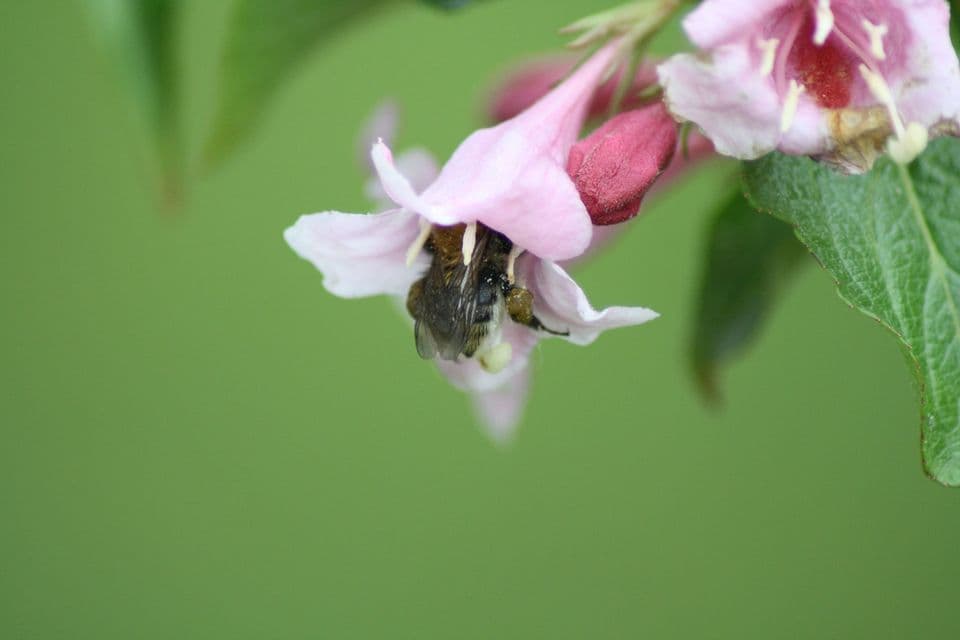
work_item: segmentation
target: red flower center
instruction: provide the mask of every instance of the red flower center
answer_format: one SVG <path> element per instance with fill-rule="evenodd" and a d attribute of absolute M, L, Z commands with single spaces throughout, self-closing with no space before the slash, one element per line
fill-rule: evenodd
<path fill-rule="evenodd" d="M 815 21 L 808 11 L 789 55 L 788 64 L 794 71 L 791 75 L 804 86 L 807 93 L 823 108 L 842 108 L 849 105 L 851 98 L 851 86 L 855 77 L 856 58 L 835 34 L 831 34 L 820 47 L 813 43 Z"/>

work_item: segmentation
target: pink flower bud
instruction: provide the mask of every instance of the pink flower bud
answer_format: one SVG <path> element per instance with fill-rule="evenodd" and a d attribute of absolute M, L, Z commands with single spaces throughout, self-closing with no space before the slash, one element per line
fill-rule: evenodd
<path fill-rule="evenodd" d="M 609 120 L 587 137 L 573 146 L 568 156 L 567 172 L 573 180 L 594 224 L 607 225 L 622 222 L 636 215 L 643 196 L 670 162 L 677 145 L 677 126 L 661 102 L 643 108 L 623 113 Z"/>

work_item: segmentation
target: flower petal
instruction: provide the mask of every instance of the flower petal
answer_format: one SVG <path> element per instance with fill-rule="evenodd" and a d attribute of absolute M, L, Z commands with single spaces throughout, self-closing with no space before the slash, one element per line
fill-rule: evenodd
<path fill-rule="evenodd" d="M 528 367 L 516 372 L 513 377 L 498 388 L 492 390 L 472 393 L 471 398 L 475 413 L 490 437 L 499 444 L 506 444 L 512 439 L 525 407 L 530 381 L 531 373 Z"/>
<path fill-rule="evenodd" d="M 551 259 L 566 259 L 582 253 L 588 246 L 592 230 L 589 217 L 565 168 L 567 156 L 582 126 L 590 100 L 619 43 L 615 42 L 595 54 L 565 81 L 521 114 L 495 127 L 475 132 L 461 144 L 444 167 L 436 182 L 423 193 L 420 202 L 408 204 L 397 199 L 403 206 L 414 206 L 422 215 L 439 224 L 479 221 L 504 234 L 516 244 L 540 256 Z"/>
<path fill-rule="evenodd" d="M 660 316 L 654 311 L 641 307 L 610 307 L 601 311 L 595 310 L 590 304 L 581 288 L 560 266 L 552 262 L 534 259 L 525 264 L 526 285 L 534 295 L 535 312 L 544 325 L 556 331 L 570 331 L 566 339 L 574 344 L 587 345 L 594 341 L 603 330 L 640 324 Z"/>
<path fill-rule="evenodd" d="M 377 105 L 362 125 L 360 133 L 357 138 L 357 155 L 360 160 L 360 165 L 370 171 L 374 170 L 370 155 L 370 150 L 377 141 L 382 139 L 387 146 L 392 145 L 397 131 L 400 117 L 400 109 L 396 101 L 392 99 L 386 99 Z"/>
<path fill-rule="evenodd" d="M 946 3 L 939 0 L 911 0 L 903 10 L 908 28 L 912 33 L 911 45 L 905 53 L 894 48 L 889 57 L 906 54 L 908 59 L 905 64 L 909 71 L 909 77 L 891 80 L 894 90 L 898 92 L 897 105 L 907 123 L 914 121 L 930 127 L 942 120 L 952 120 L 960 125 L 960 64 L 949 35 L 949 12 Z"/>
<path fill-rule="evenodd" d="M 392 152 L 382 140 L 378 140 L 371 149 L 371 158 L 385 192 L 393 202 L 409 211 L 418 213 L 429 218 L 427 214 L 430 208 L 420 197 L 412 184 L 395 165 Z"/>
<path fill-rule="evenodd" d="M 484 370 L 476 358 L 453 361 L 438 359 L 436 363 L 441 372 L 455 387 L 467 392 L 484 392 L 496 390 L 513 379 L 516 374 L 527 367 L 530 354 L 540 338 L 540 334 L 521 325 L 506 320 L 502 327 L 502 342 L 510 342 L 512 349 L 512 358 L 506 367 L 496 373 L 490 373 Z"/>
<path fill-rule="evenodd" d="M 539 340 L 540 335 L 524 326 L 507 321 L 502 328 L 502 342 L 510 343 L 513 357 L 506 367 L 496 373 L 486 372 L 475 358 L 458 361 L 436 360 L 437 367 L 452 385 L 470 394 L 477 415 L 488 433 L 495 441 L 504 442 L 508 439 L 522 414 L 529 382 L 529 360 L 531 352 Z"/>
<path fill-rule="evenodd" d="M 486 113 L 492 122 L 502 122 L 517 116 L 547 94 L 575 67 L 576 60 L 573 56 L 563 55 L 532 60 L 526 60 L 500 79 L 490 98 Z"/>
<path fill-rule="evenodd" d="M 781 133 L 777 148 L 785 153 L 797 155 L 813 155 L 825 152 L 833 146 L 832 138 L 824 112 L 818 107 L 814 101 L 805 94 L 801 94 L 790 128 L 785 132 Z"/>
<path fill-rule="evenodd" d="M 487 114 L 492 122 L 501 122 L 517 116 L 547 94 L 576 67 L 576 57 L 566 54 L 524 62 L 503 77 L 490 98 Z M 626 110 L 642 106 L 646 101 L 639 96 L 645 89 L 656 82 L 656 60 L 645 59 L 638 67 L 631 85 L 622 100 L 621 109 Z M 603 117 L 609 110 L 610 104 L 624 72 L 622 69 L 596 89 L 588 107 L 588 118 Z"/>
<path fill-rule="evenodd" d="M 698 125 L 714 144 L 718 153 L 742 159 L 756 158 L 774 149 L 778 143 L 780 135 L 781 106 L 776 92 L 769 78 L 762 76 L 757 65 L 753 65 L 746 45 L 730 44 L 714 49 L 711 61 L 704 61 L 691 54 L 680 54 L 672 57 L 658 67 L 658 73 L 668 107 L 673 114 Z"/>
<path fill-rule="evenodd" d="M 741 38 L 744 33 L 753 31 L 756 24 L 766 22 L 766 16 L 778 9 L 795 4 L 790 0 L 753 0 L 747 8 L 742 0 L 711 0 L 699 4 L 683 21 L 684 30 L 691 41 L 701 48 L 710 49 Z"/>
<path fill-rule="evenodd" d="M 440 178 L 423 195 L 435 205 L 422 213 L 438 224 L 479 221 L 507 236 L 513 243 L 541 256 L 553 259 L 564 259 L 579 255 L 588 246 L 592 231 L 589 215 L 559 158 L 533 146 L 537 143 L 518 130 L 496 131 L 489 129 L 476 132 L 467 139 L 443 169 Z"/>
<path fill-rule="evenodd" d="M 407 177 L 410 184 L 414 190 L 422 190 L 435 180 L 439 170 L 436 160 L 430 152 L 424 148 L 416 147 L 402 152 L 396 157 L 395 166 L 402 175 Z M 387 209 L 393 206 L 392 202 L 378 177 L 372 175 L 365 183 L 364 190 L 367 197 L 373 202 L 377 204 L 379 209 Z"/>
<path fill-rule="evenodd" d="M 330 212 L 303 215 L 284 234 L 285 240 L 300 256 L 314 264 L 324 275 L 323 284 L 328 291 L 341 297 L 352 298 L 384 294 L 406 296 L 411 285 L 420 277 L 427 266 L 427 257 L 421 254 L 412 266 L 406 267 L 406 251 L 419 233 L 418 218 L 416 214 L 402 210 L 393 210 L 384 213 L 371 215 Z"/>

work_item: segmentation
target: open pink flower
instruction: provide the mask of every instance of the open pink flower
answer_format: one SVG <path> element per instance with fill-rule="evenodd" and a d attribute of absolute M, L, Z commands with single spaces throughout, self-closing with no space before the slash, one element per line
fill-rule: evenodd
<path fill-rule="evenodd" d="M 676 54 L 657 69 L 669 108 L 676 116 L 696 123 L 714 143 L 719 153 L 749 160 L 776 149 L 792 154 L 818 156 L 852 173 L 867 170 L 877 155 L 886 149 L 897 162 L 907 163 L 925 147 L 928 137 L 943 132 L 955 132 L 960 124 L 960 68 L 949 38 L 949 10 L 944 0 L 761 0 L 749 5 L 732 0 L 706 0 L 683 20 L 686 33 L 708 55 Z"/>
<path fill-rule="evenodd" d="M 528 362 L 532 349 L 541 338 L 560 334 L 574 344 L 588 345 L 605 329 L 642 323 L 658 315 L 645 308 L 612 307 L 600 312 L 592 308 L 582 290 L 555 261 L 577 258 L 590 247 L 593 225 L 566 168 L 567 156 L 583 124 L 591 96 L 613 56 L 614 47 L 606 47 L 590 59 L 562 84 L 521 114 L 497 126 L 475 132 L 461 144 L 433 182 L 417 185 L 401 172 L 383 141 L 374 144 L 371 156 L 385 194 L 400 207 L 376 215 L 358 215 L 331 211 L 303 216 L 284 233 L 289 246 L 324 273 L 324 286 L 332 293 L 347 298 L 386 294 L 411 303 L 411 287 L 418 287 L 438 265 L 441 238 L 456 237 L 458 243 L 450 269 L 466 274 L 465 266 L 477 258 L 477 247 L 488 240 L 501 242 L 504 270 L 475 271 L 483 281 L 463 279 L 463 291 L 488 285 L 483 308 L 488 314 L 481 340 L 466 350 L 418 317 L 417 346 L 423 356 L 439 355 L 438 367 L 455 386 L 471 393 L 491 435 L 500 440 L 507 438 L 520 415 L 529 381 Z M 521 323 L 506 317 L 507 296 L 519 292 L 532 297 L 532 315 Z M 455 300 L 454 307 L 481 307 L 480 294 Z M 438 327 L 450 318 L 434 319 Z M 440 314 L 439 307 L 427 311 Z"/>

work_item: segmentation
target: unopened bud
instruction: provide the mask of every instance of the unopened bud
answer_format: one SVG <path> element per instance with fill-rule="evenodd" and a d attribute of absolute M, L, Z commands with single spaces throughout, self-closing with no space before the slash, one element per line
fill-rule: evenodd
<path fill-rule="evenodd" d="M 660 174 L 670 162 L 677 145 L 677 126 L 661 102 L 640 109 L 626 112 L 615 116 L 573 147 L 568 157 L 567 171 L 573 180 L 594 224 L 607 225 L 622 222 L 636 215 L 643 197 Z"/>

